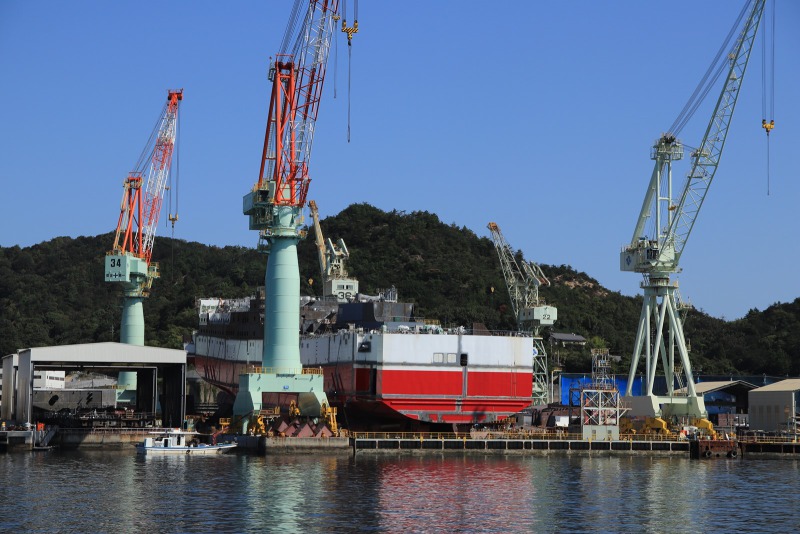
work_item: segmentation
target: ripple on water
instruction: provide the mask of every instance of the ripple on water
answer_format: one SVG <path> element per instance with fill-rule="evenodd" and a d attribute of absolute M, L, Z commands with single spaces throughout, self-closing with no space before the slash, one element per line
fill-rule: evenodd
<path fill-rule="evenodd" d="M 2 530 L 124 532 L 493 532 L 697 532 L 739 530 L 791 531 L 800 523 L 795 499 L 800 482 L 800 462 L 792 459 L 695 461 L 675 458 L 623 457 L 404 455 L 392 456 L 361 454 L 355 457 L 315 455 L 258 457 L 238 454 L 204 457 L 140 457 L 132 451 L 53 451 L 46 453 L 16 453 L 0 455 L 0 507 Z"/>

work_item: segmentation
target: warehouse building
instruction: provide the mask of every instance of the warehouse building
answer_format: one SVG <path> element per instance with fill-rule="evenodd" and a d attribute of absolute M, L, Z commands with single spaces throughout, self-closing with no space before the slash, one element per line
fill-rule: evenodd
<path fill-rule="evenodd" d="M 755 431 L 774 432 L 796 434 L 800 420 L 800 379 L 787 379 L 749 391 L 749 411 L 750 429 Z"/>
<path fill-rule="evenodd" d="M 2 360 L 2 386 L 3 398 L 0 407 L 0 419 L 20 424 L 32 423 L 45 412 L 69 411 L 75 416 L 88 411 L 92 412 L 91 426 L 96 426 L 101 420 L 110 425 L 111 417 L 101 418 L 97 414 L 102 411 L 110 413 L 116 412 L 158 414 L 159 422 L 168 427 L 180 427 L 184 419 L 185 406 L 186 352 L 179 350 L 107 342 L 22 349 L 15 353 L 4 356 Z M 100 384 L 86 384 L 66 388 L 65 377 L 77 374 L 94 374 L 111 378 Z M 123 391 L 115 379 L 122 371 L 136 376 L 135 391 Z"/>

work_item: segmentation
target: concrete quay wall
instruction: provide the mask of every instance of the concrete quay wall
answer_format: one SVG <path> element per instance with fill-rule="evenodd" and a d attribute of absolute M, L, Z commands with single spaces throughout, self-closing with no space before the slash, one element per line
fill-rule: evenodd
<path fill-rule="evenodd" d="M 668 455 L 689 456 L 689 443 L 685 441 L 630 441 L 626 440 L 614 441 L 552 440 L 500 439 L 435 439 L 391 438 L 351 438 L 351 445 L 355 454 L 368 453 L 372 454 L 393 452 L 424 453 L 434 452 L 438 453 L 525 454 L 561 454 L 626 455 L 634 454 L 649 455 Z"/>
<path fill-rule="evenodd" d="M 344 453 L 349 455 L 352 451 L 350 441 L 347 437 L 305 437 L 301 438 L 289 437 L 243 436 L 237 436 L 235 440 L 238 446 L 236 449 L 259 454 L 313 454 L 322 452 L 327 453 Z"/>
<path fill-rule="evenodd" d="M 800 459 L 800 443 L 796 442 L 739 442 L 739 447 L 742 457 L 752 458 L 763 457 L 772 457 L 779 456 Z"/>
<path fill-rule="evenodd" d="M 37 436 L 37 431 L 33 430 L 9 430 L 7 431 L 0 431 L 0 452 L 4 452 L 22 450 L 33 450 Z"/>
<path fill-rule="evenodd" d="M 152 437 L 153 432 L 157 432 L 164 429 L 65 429 L 61 428 L 51 444 L 65 449 L 86 448 L 121 449 L 133 448 L 135 444 L 141 442 L 147 437 Z"/>

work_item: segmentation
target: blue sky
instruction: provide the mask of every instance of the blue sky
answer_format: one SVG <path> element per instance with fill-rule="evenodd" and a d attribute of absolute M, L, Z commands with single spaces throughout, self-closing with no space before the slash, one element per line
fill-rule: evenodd
<path fill-rule="evenodd" d="M 619 250 L 630 238 L 652 168 L 649 147 L 673 122 L 723 40 L 744 2 L 723 0 L 677 0 L 668 4 L 630 0 L 547 2 L 360 1 L 359 24 L 352 51 L 351 142 L 347 143 L 348 63 L 344 35 L 338 35 L 338 63 L 332 53 L 314 145 L 309 198 L 317 200 L 323 218 L 361 201 L 385 210 L 430 211 L 444 220 L 488 237 L 487 222 L 496 221 L 510 244 L 538 263 L 573 266 L 626 295 L 638 294 L 640 275 L 619 272 Z M 95 235 L 115 229 L 123 179 L 135 163 L 170 88 L 185 88 L 181 116 L 179 217 L 174 237 L 207 244 L 254 246 L 257 240 L 241 211 L 242 197 L 257 179 L 268 103 L 267 63 L 280 44 L 292 2 L 193 2 L 58 2 L 2 0 L 0 12 L 0 246 L 27 246 L 59 236 Z M 799 179 L 792 157 L 800 144 L 800 111 L 792 98 L 800 81 L 800 2 L 777 0 L 775 99 L 776 130 L 772 133 L 770 195 L 767 191 L 766 139 L 761 126 L 761 37 L 753 53 L 720 166 L 681 261 L 684 272 L 678 276 L 683 297 L 709 314 L 730 319 L 800 296 Z M 700 113 L 680 138 L 696 147 L 711 110 Z M 688 167 L 676 169 L 678 188 Z M 173 233 L 162 223 L 159 236 Z"/>

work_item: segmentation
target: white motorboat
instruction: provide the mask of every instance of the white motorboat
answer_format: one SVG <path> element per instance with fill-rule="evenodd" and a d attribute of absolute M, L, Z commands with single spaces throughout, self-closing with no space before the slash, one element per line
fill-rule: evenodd
<path fill-rule="evenodd" d="M 145 438 L 143 442 L 136 444 L 136 449 L 139 454 L 153 455 L 172 455 L 217 454 L 228 452 L 236 448 L 237 443 L 228 443 L 210 444 L 200 443 L 192 437 L 198 433 L 179 430 L 169 430 L 153 436 Z"/>

